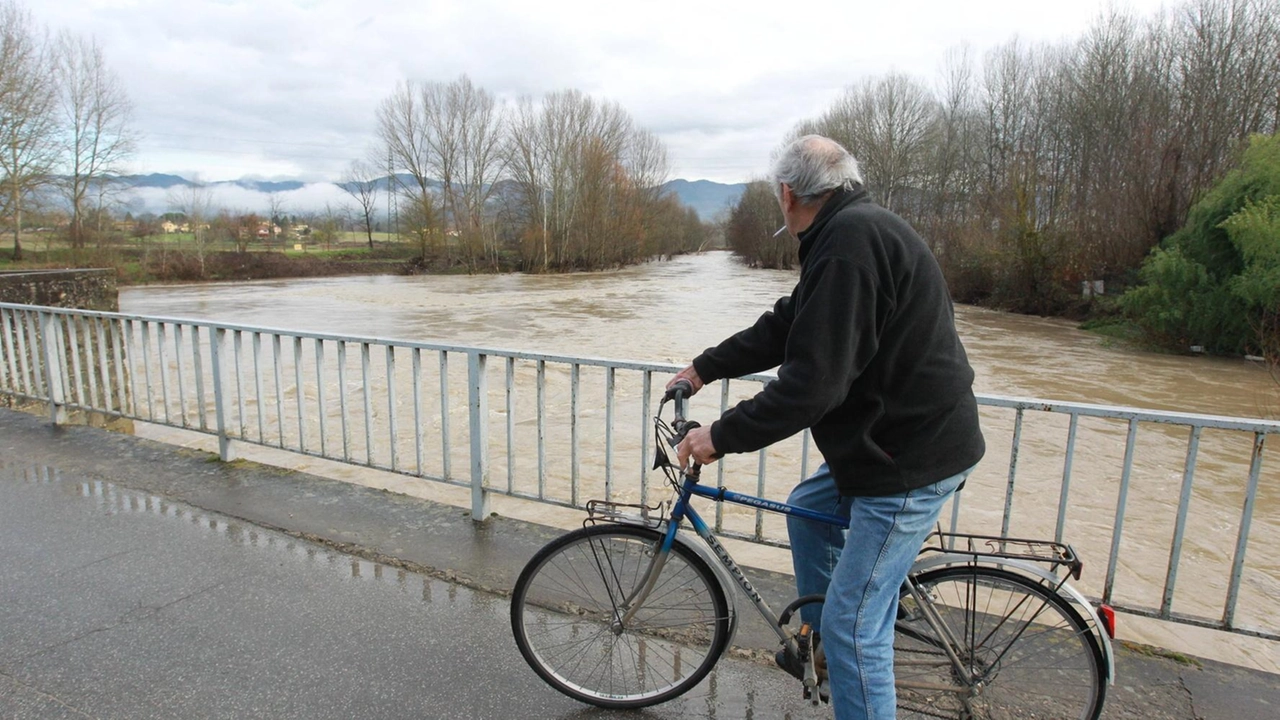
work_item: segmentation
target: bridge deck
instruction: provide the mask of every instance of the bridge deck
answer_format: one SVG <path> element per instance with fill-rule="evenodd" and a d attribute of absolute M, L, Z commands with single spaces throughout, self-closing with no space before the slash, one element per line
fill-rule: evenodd
<path fill-rule="evenodd" d="M 535 548 L 560 531 L 505 518 L 474 525 L 462 509 L 252 463 L 211 463 L 208 454 L 85 427 L 51 428 L 43 418 L 0 409 L 0 630 L 0 717 L 572 717 L 610 716 L 587 711 L 541 684 L 519 657 L 509 636 L 503 592 Z M 1280 710 L 1280 678 L 1210 661 L 1187 664 L 1122 648 L 1106 718 L 1274 718 Z M 690 696 L 656 709 L 652 717 L 747 717 L 797 717 L 828 717 L 803 705 L 790 678 L 766 665 L 734 659 Z M 737 639 L 744 646 L 769 647 L 767 631 L 749 623 Z M 774 574 L 764 583 L 767 594 L 784 597 L 790 579 Z"/>

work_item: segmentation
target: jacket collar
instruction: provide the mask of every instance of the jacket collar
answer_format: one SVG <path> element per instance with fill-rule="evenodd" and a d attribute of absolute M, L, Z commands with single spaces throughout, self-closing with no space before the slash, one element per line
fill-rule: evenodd
<path fill-rule="evenodd" d="M 808 228 L 797 235 L 800 242 L 799 253 L 799 259 L 802 264 L 814 245 L 823 228 L 835 214 L 845 207 L 856 202 L 868 200 L 869 194 L 861 184 L 857 184 L 850 190 L 838 189 L 831 195 L 823 205 Z"/>

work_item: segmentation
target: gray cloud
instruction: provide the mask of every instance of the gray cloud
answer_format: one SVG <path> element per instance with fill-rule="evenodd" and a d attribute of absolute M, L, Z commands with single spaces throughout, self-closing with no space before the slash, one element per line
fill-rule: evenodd
<path fill-rule="evenodd" d="M 820 112 L 845 86 L 893 68 L 932 81 L 945 50 L 967 40 L 979 52 L 1016 34 L 1035 42 L 1078 34 L 1108 0 L 1056 4 L 985 0 L 964 4 L 934 0 L 905 0 L 877 7 L 844 2 L 818 3 L 799 19 L 772 3 L 651 2 L 632 7 L 595 2 L 403 2 L 399 0 L 260 0 L 253 2 L 208 2 L 200 0 L 143 0 L 117 5 L 68 0 L 29 2 L 36 19 L 54 28 L 95 35 L 135 102 L 137 126 L 144 136 L 135 164 L 141 172 L 196 172 L 207 181 L 248 175 L 332 180 L 374 141 L 374 110 L 401 80 L 451 80 L 463 73 L 504 100 L 572 87 L 619 103 L 666 142 L 678 176 L 736 182 L 765 170 L 769 152 L 795 122 Z M 1136 12 L 1150 12 L 1161 0 L 1130 0 Z"/>

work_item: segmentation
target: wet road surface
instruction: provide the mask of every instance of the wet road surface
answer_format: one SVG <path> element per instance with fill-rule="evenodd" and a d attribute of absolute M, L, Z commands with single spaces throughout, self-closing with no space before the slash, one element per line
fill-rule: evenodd
<path fill-rule="evenodd" d="M 0 465 L 0 711 L 2 718 L 195 718 L 200 717 L 337 718 L 590 718 L 616 715 L 584 707 L 546 687 L 523 663 L 509 635 L 507 598 L 366 560 L 213 512 L 54 467 Z M 729 660 L 688 696 L 631 718 L 794 718 L 830 716 L 802 705 L 797 689 L 783 673 L 749 662 Z"/>
<path fill-rule="evenodd" d="M 461 508 L 299 472 L 246 462 L 219 463 L 203 452 L 82 426 L 52 428 L 44 417 L 0 408 L 0 719 L 59 718 L 608 718 L 830 718 L 830 710 L 805 706 L 791 678 L 768 666 L 732 659 L 685 698 L 639 713 L 609 713 L 580 705 L 543 685 L 525 665 L 510 637 L 506 591 L 529 556 L 562 530 L 501 516 L 475 524 Z M 1157 649 L 1117 646 L 1117 683 L 1110 690 L 1103 720 L 1273 720 L 1280 715 L 1280 683 L 1275 675 L 1192 658 L 1176 662 Z M 776 642 L 752 612 L 745 614 L 734 643 L 761 653 Z M 790 577 L 752 570 L 758 588 L 773 602 L 791 593 Z"/>

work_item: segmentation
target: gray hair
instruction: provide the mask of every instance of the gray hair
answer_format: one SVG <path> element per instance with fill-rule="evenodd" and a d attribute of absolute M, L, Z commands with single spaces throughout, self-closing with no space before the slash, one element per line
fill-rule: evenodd
<path fill-rule="evenodd" d="M 772 172 L 775 182 L 775 192 L 781 197 L 781 184 L 787 184 L 802 203 L 809 203 L 828 192 L 838 189 L 851 190 L 855 184 L 862 184 L 862 177 L 857 161 L 843 146 L 827 137 L 816 135 L 805 135 L 784 146 L 775 155 Z"/>

